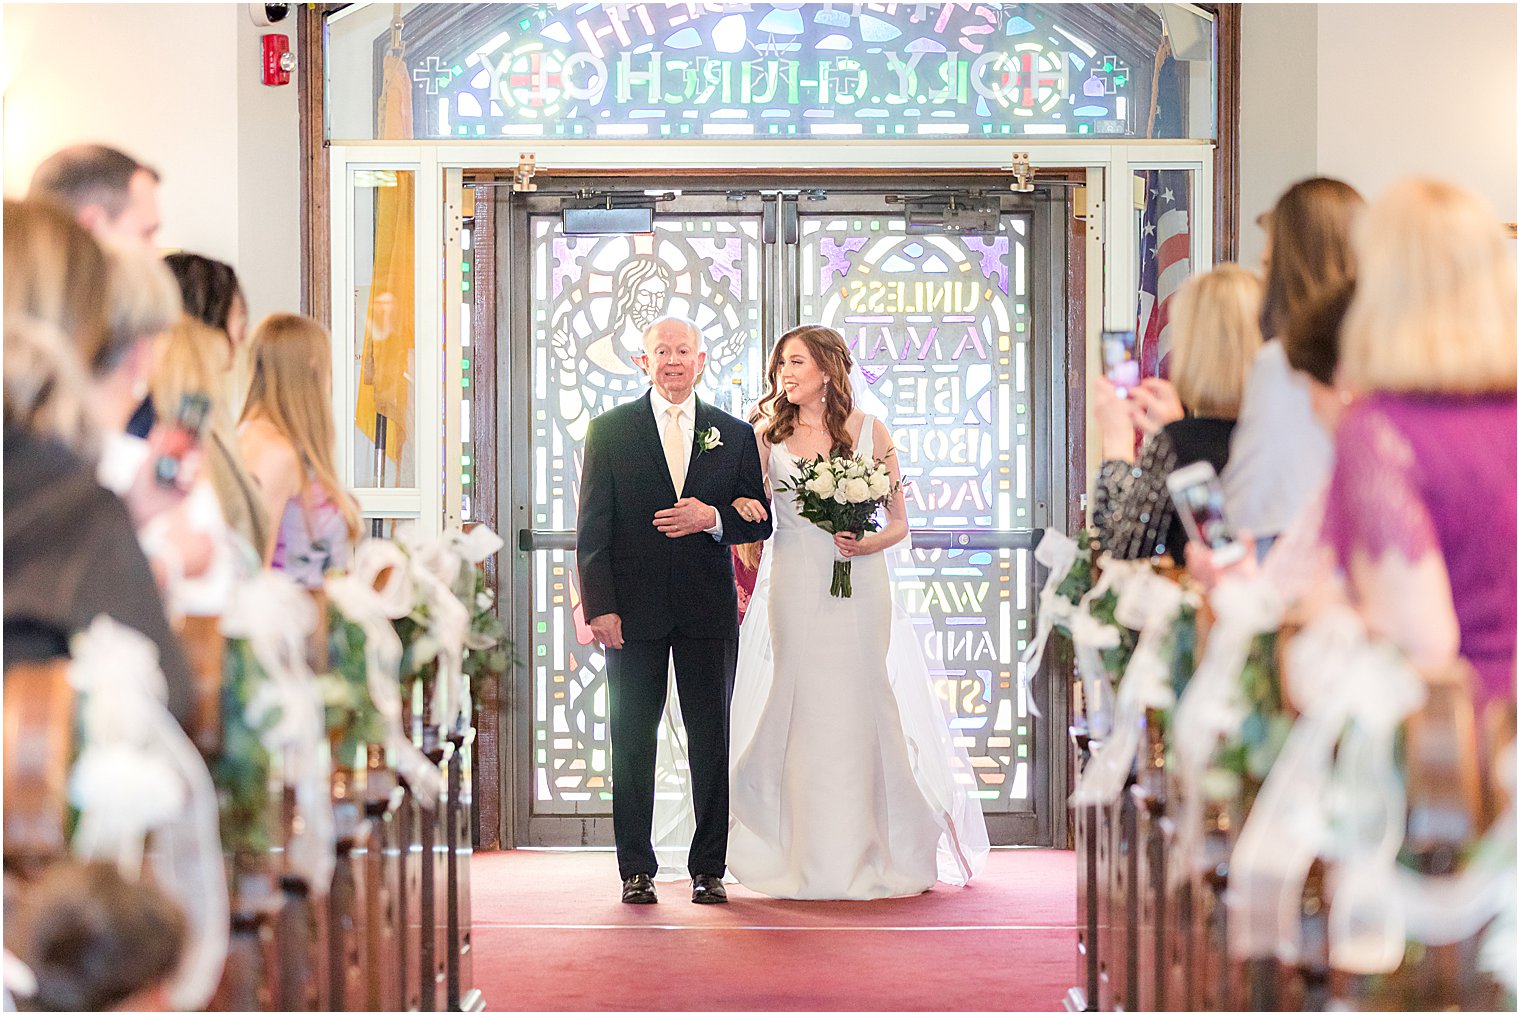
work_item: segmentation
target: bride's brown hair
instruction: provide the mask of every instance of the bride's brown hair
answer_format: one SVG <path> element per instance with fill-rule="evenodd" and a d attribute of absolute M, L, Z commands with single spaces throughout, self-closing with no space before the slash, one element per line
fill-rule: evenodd
<path fill-rule="evenodd" d="M 799 407 L 787 398 L 779 383 L 779 374 L 786 346 L 794 339 L 803 342 L 814 361 L 825 374 L 824 420 L 831 439 L 831 455 L 850 455 L 854 450 L 846 426 L 853 409 L 853 394 L 849 376 L 852 362 L 848 347 L 838 331 L 819 325 L 801 325 L 783 334 L 772 350 L 767 368 L 767 393 L 761 400 L 758 411 L 766 423 L 766 440 L 772 445 L 784 443 L 795 431 L 799 418 Z"/>

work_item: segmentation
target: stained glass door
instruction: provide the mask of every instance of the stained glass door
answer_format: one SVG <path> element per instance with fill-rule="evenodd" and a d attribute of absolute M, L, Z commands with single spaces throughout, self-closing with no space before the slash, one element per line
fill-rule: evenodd
<path fill-rule="evenodd" d="M 995 198 L 988 231 L 981 235 L 909 234 L 901 195 L 879 191 L 771 190 L 759 187 L 660 201 L 649 235 L 568 236 L 562 229 L 557 195 L 514 196 L 502 291 L 519 294 L 508 312 L 513 377 L 510 417 L 519 552 L 512 597 L 525 671 L 517 686 L 518 767 L 508 797 L 516 796 L 515 837 L 520 844 L 610 844 L 611 793 L 604 664 L 581 612 L 572 548 L 581 443 L 590 417 L 642 393 L 647 384 L 632 362 L 644 325 L 668 313 L 694 318 L 708 336 L 709 360 L 699 394 L 742 416 L 761 394 L 765 356 L 776 336 L 799 321 L 818 321 L 842 331 L 855 354 L 862 407 L 888 421 L 902 455 L 915 546 L 895 555 L 898 599 L 916 620 L 940 692 L 976 768 L 976 788 L 996 843 L 1052 842 L 1052 747 L 1060 745 L 1020 691 L 1016 660 L 1033 629 L 1033 546 L 1051 513 L 1050 489 L 1062 489 L 1059 405 L 1064 405 L 1061 314 L 1052 312 L 1051 283 L 1065 252 L 1052 246 L 1048 199 Z"/>

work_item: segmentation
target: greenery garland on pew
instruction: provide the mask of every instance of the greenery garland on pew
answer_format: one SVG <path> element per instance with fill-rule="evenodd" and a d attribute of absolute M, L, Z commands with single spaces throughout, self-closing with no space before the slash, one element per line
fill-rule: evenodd
<path fill-rule="evenodd" d="M 1223 740 L 1204 782 L 1205 793 L 1213 799 L 1239 799 L 1242 814 L 1248 814 L 1293 725 L 1293 715 L 1286 705 L 1281 688 L 1277 650 L 1278 632 L 1259 634 L 1254 640 L 1238 680 L 1249 711 L 1234 733 Z"/>
<path fill-rule="evenodd" d="M 363 767 L 362 752 L 367 745 L 386 743 L 386 729 L 383 717 L 373 704 L 368 685 L 368 665 L 365 653 L 366 632 L 330 603 L 328 607 L 328 656 L 332 668 L 318 677 L 325 706 L 326 726 L 334 753 L 334 764 L 340 767 Z"/>
<path fill-rule="evenodd" d="M 249 707 L 258 684 L 266 677 L 246 639 L 228 638 L 225 643 L 224 674 L 221 690 L 222 742 L 220 751 L 212 761 L 211 772 L 220 800 L 220 834 L 224 850 L 234 853 L 263 851 L 269 847 L 271 758 L 262 743 L 262 736 L 279 718 L 273 711 L 257 724 L 249 720 Z"/>
<path fill-rule="evenodd" d="M 1103 649 L 1099 652 L 1105 670 L 1116 686 L 1122 678 L 1137 641 L 1138 634 L 1120 624 L 1114 618 L 1119 596 L 1110 588 L 1086 604 L 1090 615 L 1102 624 L 1116 629 L 1119 633 L 1119 645 Z M 1057 588 L 1056 594 L 1078 607 L 1096 584 L 1099 576 L 1097 561 L 1102 552 L 1096 536 L 1088 529 L 1080 529 L 1073 538 L 1078 548 L 1075 560 L 1069 572 Z M 1057 620 L 1054 625 L 1055 630 L 1060 631 L 1070 644 L 1072 633 L 1069 626 Z"/>

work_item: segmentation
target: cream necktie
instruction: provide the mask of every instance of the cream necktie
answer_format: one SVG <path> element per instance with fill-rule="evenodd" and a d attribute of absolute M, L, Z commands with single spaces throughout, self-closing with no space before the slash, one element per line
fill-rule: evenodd
<path fill-rule="evenodd" d="M 674 487 L 679 497 L 682 491 L 687 468 L 686 449 L 681 426 L 681 409 L 677 406 L 672 406 L 665 411 L 667 419 L 662 440 L 666 461 Z"/>

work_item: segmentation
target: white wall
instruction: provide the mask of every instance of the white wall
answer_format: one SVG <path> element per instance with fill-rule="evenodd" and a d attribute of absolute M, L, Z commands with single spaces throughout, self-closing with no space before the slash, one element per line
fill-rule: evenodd
<path fill-rule="evenodd" d="M 1264 238 L 1253 222 L 1291 182 L 1316 174 L 1343 178 L 1372 199 L 1398 177 L 1418 173 L 1453 179 L 1485 196 L 1501 221 L 1516 221 L 1516 8 L 1509 4 L 1247 4 L 1243 5 L 1241 91 L 1241 262 L 1258 264 Z"/>
<path fill-rule="evenodd" d="M 51 152 L 73 143 L 95 141 L 117 146 L 162 173 L 160 246 L 202 253 L 232 263 L 239 270 L 254 315 L 299 308 L 299 173 L 296 87 L 260 85 L 259 35 L 241 3 L 184 4 L 5 4 L 3 11 L 3 46 L 4 190 L 7 196 L 24 195 L 36 165 Z"/>
<path fill-rule="evenodd" d="M 1319 11 L 1317 163 L 1321 174 L 1343 177 L 1371 198 L 1401 176 L 1414 173 L 1448 177 L 1484 195 L 1504 222 L 1516 219 L 1516 10 L 1513 4 L 1324 4 Z"/>

